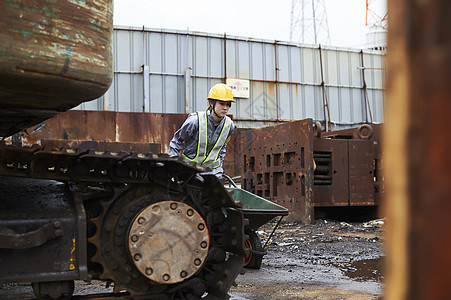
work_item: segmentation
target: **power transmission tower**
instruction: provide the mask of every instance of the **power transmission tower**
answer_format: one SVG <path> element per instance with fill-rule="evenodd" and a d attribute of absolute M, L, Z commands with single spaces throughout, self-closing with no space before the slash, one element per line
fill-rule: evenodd
<path fill-rule="evenodd" d="M 292 0 L 291 13 L 290 41 L 304 43 L 329 45 L 331 44 L 330 39 L 328 22 L 324 0 Z"/>
<path fill-rule="evenodd" d="M 381 27 L 386 30 L 387 30 L 388 22 L 388 14 L 386 6 L 386 1 L 366 0 L 366 6 L 365 25 L 368 26 L 375 25 Z"/>

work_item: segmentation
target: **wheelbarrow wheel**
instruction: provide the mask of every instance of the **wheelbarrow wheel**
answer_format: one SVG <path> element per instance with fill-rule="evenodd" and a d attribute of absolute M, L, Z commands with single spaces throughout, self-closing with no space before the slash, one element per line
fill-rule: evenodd
<path fill-rule="evenodd" d="M 262 261 L 264 251 L 262 245 L 261 240 L 257 234 L 257 233 L 251 230 L 246 230 L 246 235 L 248 235 L 249 239 L 245 241 L 246 246 L 250 249 L 249 255 L 246 259 L 244 265 L 245 268 L 258 269 L 260 269 Z"/>

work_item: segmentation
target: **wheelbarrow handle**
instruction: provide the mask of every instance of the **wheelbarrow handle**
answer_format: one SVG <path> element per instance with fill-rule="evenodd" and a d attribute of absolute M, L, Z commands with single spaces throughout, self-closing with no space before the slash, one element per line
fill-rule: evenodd
<path fill-rule="evenodd" d="M 232 179 L 232 177 L 231 179 L 228 175 L 224 174 L 223 173 L 223 177 L 225 177 L 229 182 L 229 188 L 231 184 L 232 185 L 233 185 L 234 188 L 237 188 L 237 186 Z"/>

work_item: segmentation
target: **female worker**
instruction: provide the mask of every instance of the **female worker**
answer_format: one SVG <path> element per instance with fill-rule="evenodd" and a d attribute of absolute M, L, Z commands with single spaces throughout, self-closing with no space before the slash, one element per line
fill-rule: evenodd
<path fill-rule="evenodd" d="M 177 156 L 181 154 L 183 158 L 189 161 L 195 162 L 205 167 L 209 167 L 211 171 L 201 174 L 213 174 L 220 177 L 224 174 L 222 165 L 226 151 L 226 146 L 235 127 L 231 119 L 227 115 L 233 101 L 234 102 L 231 88 L 225 84 L 220 83 L 213 86 L 210 90 L 207 98 L 209 105 L 206 111 L 191 113 L 180 128 L 175 134 L 170 143 L 169 156 Z"/>

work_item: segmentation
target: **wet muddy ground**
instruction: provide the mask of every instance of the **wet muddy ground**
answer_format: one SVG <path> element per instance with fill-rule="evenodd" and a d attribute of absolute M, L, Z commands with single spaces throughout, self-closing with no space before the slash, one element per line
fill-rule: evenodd
<path fill-rule="evenodd" d="M 383 285 L 383 256 L 382 238 L 384 223 L 381 219 L 367 222 L 350 223 L 327 220 L 317 220 L 313 225 L 305 225 L 297 223 L 282 223 L 266 247 L 268 253 L 264 258 L 261 270 L 247 270 L 246 274 L 238 276 L 237 280 L 238 286 L 231 289 L 232 299 L 357 299 L 382 299 Z M 261 237 L 264 245 L 276 223 L 272 222 L 261 227 L 258 233 Z"/>
<path fill-rule="evenodd" d="M 247 269 L 246 274 L 238 276 L 237 280 L 238 285 L 230 290 L 231 299 L 265 300 L 274 299 L 303 299 L 307 300 L 320 299 L 330 300 L 353 299 L 357 300 L 370 299 L 382 299 L 384 274 L 383 267 L 383 242 L 382 237 L 384 225 L 382 220 L 376 220 L 368 222 L 350 223 L 327 220 L 317 220 L 313 225 L 305 225 L 298 223 L 282 223 L 276 231 L 267 246 L 267 254 L 263 259 L 261 270 Z M 22 284 L 0 285 L 0 299 L 33 299 L 34 295 L 30 286 Z M 111 288 L 106 290 L 104 283 L 94 281 L 91 283 L 77 282 L 74 295 L 111 292 Z M 264 244 L 277 222 L 270 222 L 260 228 L 258 232 Z"/>

